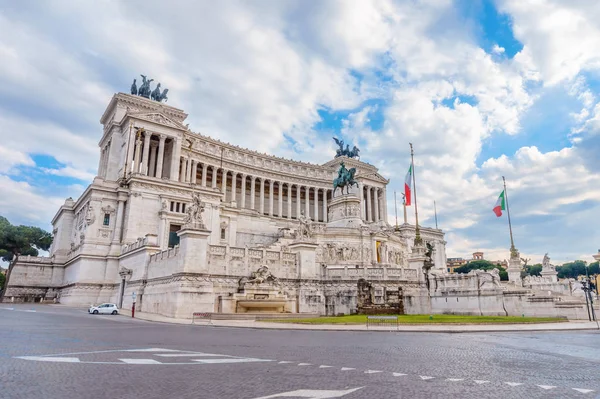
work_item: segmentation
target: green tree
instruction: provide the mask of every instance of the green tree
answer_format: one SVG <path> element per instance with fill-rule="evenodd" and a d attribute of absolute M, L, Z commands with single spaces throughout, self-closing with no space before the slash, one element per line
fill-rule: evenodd
<path fill-rule="evenodd" d="M 485 260 L 473 260 L 468 262 L 468 263 L 453 270 L 457 273 L 466 274 L 473 270 L 486 270 L 498 269 L 499 271 L 500 279 L 503 281 L 508 281 L 508 274 L 505 269 L 500 266 L 499 264 L 495 264 L 489 261 Z"/>
<path fill-rule="evenodd" d="M 537 263 L 539 264 L 529 265 L 525 266 L 524 269 L 522 277 L 529 275 L 530 276 L 541 276 L 542 266 L 542 264 Z"/>
<path fill-rule="evenodd" d="M 4 274 L 0 273 L 0 292 L 3 289 L 5 281 L 6 278 Z"/>
<path fill-rule="evenodd" d="M 578 276 L 586 274 L 586 266 L 587 262 L 581 260 L 577 260 L 572 262 L 568 262 L 560 266 L 556 266 L 556 270 L 558 274 L 558 278 L 572 278 L 576 279 Z"/>
<path fill-rule="evenodd" d="M 38 256 L 40 250 L 48 251 L 52 242 L 52 235 L 40 228 L 31 226 L 26 226 L 22 225 L 18 226 L 13 225 L 4 217 L 0 216 L 0 258 L 9 264 L 4 283 L 4 287 L 0 292 L 0 304 L 2 301 L 10 280 L 11 273 L 20 256 L 25 255 Z"/>

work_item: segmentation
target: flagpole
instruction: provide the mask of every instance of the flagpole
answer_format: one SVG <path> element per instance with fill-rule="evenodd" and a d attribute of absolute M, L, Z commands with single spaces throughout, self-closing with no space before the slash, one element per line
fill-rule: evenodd
<path fill-rule="evenodd" d="M 505 177 L 503 176 L 502 176 L 504 188 L 504 195 L 506 203 L 507 214 L 508 218 L 510 236 L 511 244 L 511 255 L 514 255 L 512 254 L 517 252 L 516 251 L 514 244 L 512 229 L 510 214 L 508 198 L 506 187 Z"/>
<path fill-rule="evenodd" d="M 435 219 L 436 229 L 438 229 L 437 211 L 436 206 L 436 202 L 434 199 L 434 209 Z"/>
<path fill-rule="evenodd" d="M 414 164 L 414 152 L 412 143 L 409 143 L 411 150 L 411 163 L 413 182 L 414 195 L 415 205 L 415 221 L 416 225 L 415 230 L 415 238 L 414 242 L 416 246 L 422 244 L 418 219 L 417 195 L 416 182 L 416 176 Z"/>
<path fill-rule="evenodd" d="M 398 230 L 398 224 L 397 207 L 397 202 L 396 191 L 394 191 L 394 200 L 395 214 L 396 226 L 396 230 Z"/>

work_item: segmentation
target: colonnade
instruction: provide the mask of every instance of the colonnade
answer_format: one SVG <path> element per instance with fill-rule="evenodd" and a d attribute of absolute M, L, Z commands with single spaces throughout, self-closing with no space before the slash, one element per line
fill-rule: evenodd
<path fill-rule="evenodd" d="M 163 134 L 155 134 L 145 130 L 142 141 L 141 135 L 138 135 L 133 145 L 130 146 L 128 153 L 128 159 L 132 161 L 132 172 L 148 176 L 159 178 L 177 176 L 177 171 L 180 164 L 175 161 L 179 158 L 176 153 L 181 150 L 177 145 L 177 138 L 168 137 Z"/>

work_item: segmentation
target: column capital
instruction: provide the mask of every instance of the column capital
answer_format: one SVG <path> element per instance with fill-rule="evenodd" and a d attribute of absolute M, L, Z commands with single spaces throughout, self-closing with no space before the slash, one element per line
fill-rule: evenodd
<path fill-rule="evenodd" d="M 163 134 L 159 134 L 159 139 L 164 141 L 165 139 L 166 141 L 167 135 Z"/>

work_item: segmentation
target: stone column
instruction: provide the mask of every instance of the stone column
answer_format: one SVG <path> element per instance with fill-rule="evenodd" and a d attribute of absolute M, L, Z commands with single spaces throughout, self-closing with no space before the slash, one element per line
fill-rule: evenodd
<path fill-rule="evenodd" d="M 297 194 L 296 211 L 296 218 L 299 218 L 301 211 L 301 186 L 299 185 L 297 185 L 296 196 Z"/>
<path fill-rule="evenodd" d="M 197 162 L 196 160 L 192 160 L 191 165 L 191 180 L 190 180 L 192 184 L 196 184 L 197 182 Z"/>
<path fill-rule="evenodd" d="M 202 187 L 206 187 L 207 177 L 208 165 L 205 163 L 203 163 L 202 170 L 201 185 Z"/>
<path fill-rule="evenodd" d="M 217 188 L 217 168 L 218 167 L 214 166 L 212 168 L 212 188 Z"/>
<path fill-rule="evenodd" d="M 224 169 L 222 169 L 222 185 L 221 189 L 223 196 L 223 200 L 225 203 L 226 199 L 227 183 L 227 175 L 228 171 Z"/>
<path fill-rule="evenodd" d="M 292 186 L 289 182 L 288 184 L 287 203 L 287 218 L 290 219 L 291 219 L 292 215 Z"/>
<path fill-rule="evenodd" d="M 379 188 L 374 188 L 374 195 L 373 193 L 374 199 L 374 221 L 377 222 L 379 221 L 379 215 L 380 211 L 379 206 Z"/>
<path fill-rule="evenodd" d="M 372 216 L 371 197 L 371 187 L 367 185 L 366 190 L 367 199 L 366 204 L 367 208 L 366 217 L 367 222 L 372 222 Z"/>
<path fill-rule="evenodd" d="M 123 217 L 124 209 L 124 203 L 126 199 L 126 195 L 119 193 L 118 200 L 116 217 L 115 224 L 115 228 L 113 232 L 112 243 L 113 245 L 117 245 L 120 243 L 120 239 L 122 230 Z"/>
<path fill-rule="evenodd" d="M 283 217 L 283 184 L 280 180 L 278 183 L 278 217 Z"/>
<path fill-rule="evenodd" d="M 179 169 L 181 161 L 181 155 L 180 157 L 181 148 L 180 141 L 174 137 L 172 147 L 172 157 L 170 179 L 174 181 L 177 181 L 179 177 Z"/>
<path fill-rule="evenodd" d="M 246 200 L 246 174 L 241 174 L 241 208 L 243 209 L 245 208 Z"/>
<path fill-rule="evenodd" d="M 162 178 L 163 166 L 164 155 L 165 145 L 166 135 L 162 134 L 159 137 L 158 157 L 157 161 L 156 172 L 156 177 L 161 178 Z"/>
<path fill-rule="evenodd" d="M 259 207 L 259 211 L 260 215 L 263 215 L 264 213 L 264 178 L 261 178 L 260 189 Z"/>
<path fill-rule="evenodd" d="M 305 216 L 310 219 L 310 187 L 307 186 L 306 188 L 305 195 Z"/>
<path fill-rule="evenodd" d="M 366 220 L 365 209 L 364 190 L 364 184 L 361 182 L 358 183 L 358 188 L 360 203 L 360 216 L 363 221 Z"/>
<path fill-rule="evenodd" d="M 317 222 L 318 222 L 319 218 L 318 217 L 318 204 L 319 188 L 314 188 L 314 200 L 313 205 L 314 221 Z"/>
<path fill-rule="evenodd" d="M 157 145 L 157 144 L 153 142 L 149 145 L 151 146 L 150 152 L 149 173 L 148 175 L 151 177 L 155 177 L 156 167 Z"/>
<path fill-rule="evenodd" d="M 181 163 L 179 181 L 181 182 L 185 182 L 186 177 L 187 173 L 186 166 L 187 168 L 187 159 L 185 158 L 181 158 Z"/>
<path fill-rule="evenodd" d="M 150 145 L 151 133 L 147 131 L 145 131 L 144 136 L 144 144 L 142 162 L 141 173 L 145 175 L 148 175 L 148 165 L 149 159 Z"/>
<path fill-rule="evenodd" d="M 269 187 L 270 190 L 269 195 L 269 216 L 273 216 L 273 212 L 274 192 L 274 181 L 272 180 L 270 180 Z"/>
<path fill-rule="evenodd" d="M 134 160 L 135 158 L 134 153 L 136 141 L 136 134 L 134 129 L 130 129 L 130 132 L 128 141 L 129 143 L 126 156 L 126 161 L 125 161 L 127 169 L 125 172 L 125 176 L 127 176 L 132 170 L 134 166 Z"/>
<path fill-rule="evenodd" d="M 251 178 L 251 183 L 250 202 L 250 208 L 253 210 L 255 210 L 255 188 L 256 178 L 257 177 L 253 176 Z"/>
<path fill-rule="evenodd" d="M 387 218 L 388 214 L 387 209 L 387 190 L 385 186 L 382 190 L 382 215 L 380 215 L 381 220 L 382 220 L 387 223 Z"/>
<path fill-rule="evenodd" d="M 327 222 L 328 215 L 327 202 L 327 197 L 328 191 L 327 189 L 323 189 L 323 201 L 322 206 L 323 218 L 323 222 Z"/>
<path fill-rule="evenodd" d="M 236 172 L 232 172 L 232 187 L 231 200 L 232 206 L 236 207 L 237 205 L 237 174 Z"/>
<path fill-rule="evenodd" d="M 142 142 L 140 138 L 138 137 L 136 141 L 136 145 L 134 159 L 134 166 L 133 173 L 138 173 L 140 172 L 140 168 L 141 148 Z"/>

